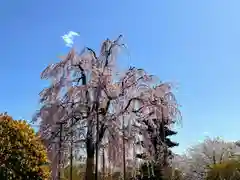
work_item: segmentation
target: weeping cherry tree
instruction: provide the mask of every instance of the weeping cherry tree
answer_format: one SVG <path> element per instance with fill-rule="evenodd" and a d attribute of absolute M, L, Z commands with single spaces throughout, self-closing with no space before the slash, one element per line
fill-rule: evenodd
<path fill-rule="evenodd" d="M 86 149 L 87 162 L 86 165 L 86 180 L 90 180 L 94 179 L 94 165 L 99 163 L 98 158 L 99 154 L 98 152 L 100 145 L 110 141 L 112 148 L 108 148 L 107 156 L 116 164 L 123 160 L 119 155 L 122 150 L 122 133 L 126 138 L 126 144 L 133 144 L 133 134 L 141 132 L 145 145 L 154 151 L 146 125 L 146 120 L 151 124 L 157 124 L 151 120 L 157 118 L 160 122 L 163 116 L 171 120 L 178 114 L 178 107 L 176 102 L 171 93 L 171 84 L 167 83 L 160 83 L 157 85 L 157 78 L 148 74 L 142 69 L 131 67 L 124 71 L 119 72 L 116 63 L 118 52 L 126 47 L 121 42 L 122 36 L 119 36 L 116 40 L 112 41 L 108 39 L 103 42 L 101 48 L 99 56 L 93 49 L 86 47 L 79 54 L 75 49 L 71 49 L 67 56 L 61 58 L 62 60 L 55 64 L 49 65 L 42 73 L 40 78 L 50 80 L 50 86 L 44 89 L 40 94 L 41 109 L 35 114 L 34 121 L 40 120 L 40 128 L 39 132 L 48 148 L 49 157 L 52 163 L 52 171 L 53 177 L 56 177 L 60 167 L 58 162 L 62 163 L 69 153 L 69 143 L 72 127 L 82 127 L 76 128 L 79 132 L 73 137 L 79 146 L 77 147 Z M 65 132 L 62 141 L 61 146 L 66 153 L 62 152 L 61 155 L 57 155 L 57 145 L 51 142 L 56 138 L 56 134 L 60 134 L 58 123 L 63 123 Z M 95 173 L 99 167 L 95 166 Z M 94 163 L 94 156 L 97 162 Z M 95 178 L 97 178 L 97 172 L 95 174 Z"/>

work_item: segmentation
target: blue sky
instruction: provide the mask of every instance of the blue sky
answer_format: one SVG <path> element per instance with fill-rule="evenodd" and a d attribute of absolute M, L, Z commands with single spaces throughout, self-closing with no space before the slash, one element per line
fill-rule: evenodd
<path fill-rule="evenodd" d="M 96 49 L 105 38 L 115 38 L 122 32 L 131 54 L 131 59 L 120 60 L 124 66 L 134 65 L 146 69 L 149 73 L 157 75 L 161 80 L 178 82 L 179 86 L 176 96 L 182 107 L 182 127 L 178 127 L 179 134 L 173 139 L 179 142 L 180 146 L 176 148 L 176 152 L 181 152 L 188 147 L 196 143 L 205 136 L 204 132 L 208 132 L 208 136 L 221 136 L 228 140 L 239 140 L 239 115 L 238 110 L 240 106 L 239 100 L 240 84 L 239 78 L 240 74 L 240 53 L 239 49 L 240 37 L 240 0 L 227 1 L 219 0 L 203 0 L 195 1 L 191 0 L 171 1 L 156 0 L 140 1 L 130 0 L 112 1 L 108 0 L 94 1 L 67 0 L 69 1 L 45 0 L 38 1 L 30 0 L 15 1 L 9 0 L 0 2 L 0 20 L 1 26 L 0 31 L 1 37 L 0 52 L 1 56 L 0 75 L 1 86 L 0 91 L 0 111 L 6 111 L 15 118 L 31 119 L 33 113 L 38 107 L 38 93 L 48 83 L 40 79 L 40 73 L 49 63 L 56 62 L 58 55 L 62 55 L 68 51 L 60 37 L 70 30 L 79 31 L 81 36 L 75 41 L 78 47 L 85 45 L 90 46 Z"/>

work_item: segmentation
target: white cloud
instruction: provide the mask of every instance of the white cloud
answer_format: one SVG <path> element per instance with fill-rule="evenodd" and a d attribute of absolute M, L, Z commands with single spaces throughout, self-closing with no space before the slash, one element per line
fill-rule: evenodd
<path fill-rule="evenodd" d="M 79 33 L 73 31 L 69 31 L 68 34 L 63 35 L 62 38 L 64 41 L 67 47 L 72 47 L 72 46 L 74 42 L 73 43 L 74 36 L 79 36 Z"/>

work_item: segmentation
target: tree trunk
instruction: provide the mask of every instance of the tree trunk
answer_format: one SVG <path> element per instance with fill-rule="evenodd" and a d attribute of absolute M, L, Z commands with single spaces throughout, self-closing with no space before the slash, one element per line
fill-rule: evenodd
<path fill-rule="evenodd" d="M 94 180 L 94 160 L 95 146 L 95 142 L 94 144 L 92 133 L 93 135 L 91 127 L 89 128 L 87 132 L 86 144 L 87 156 L 86 169 L 86 173 L 85 180 Z"/>
<path fill-rule="evenodd" d="M 88 149 L 87 151 L 87 155 L 86 170 L 86 175 L 85 180 L 94 180 L 94 148 L 90 149 Z"/>
<path fill-rule="evenodd" d="M 105 150 L 103 147 L 102 161 L 102 179 L 105 179 Z"/>

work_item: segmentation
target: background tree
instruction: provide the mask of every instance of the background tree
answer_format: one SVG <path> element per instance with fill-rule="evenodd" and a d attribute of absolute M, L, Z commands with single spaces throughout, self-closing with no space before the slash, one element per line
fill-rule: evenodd
<path fill-rule="evenodd" d="M 164 120 L 162 116 L 163 120 L 159 121 L 155 120 L 153 120 L 154 124 L 150 124 L 149 122 L 145 120 L 143 121 L 146 125 L 151 138 L 151 141 L 154 148 L 154 152 L 157 152 L 154 157 L 154 161 L 147 162 L 153 165 L 150 166 L 154 169 L 154 172 L 151 172 L 151 176 L 155 175 L 159 177 L 163 177 L 166 171 L 167 173 L 168 169 L 170 169 L 169 163 L 171 163 L 169 161 L 173 156 L 170 148 L 177 146 L 178 146 L 178 143 L 172 142 L 168 137 L 176 134 L 178 133 L 170 129 L 170 125 L 169 127 L 171 121 L 167 120 L 169 121 Z M 137 154 L 137 158 L 144 159 L 146 160 L 145 152 Z M 161 154 L 161 158 L 159 160 L 157 154 Z M 138 144 L 142 144 L 143 146 L 143 142 L 139 142 Z M 173 120 L 171 124 L 172 124 L 176 123 Z M 161 122 L 158 127 L 158 122 Z M 146 166 L 145 164 L 142 168 Z M 157 130 L 156 126 L 157 127 L 159 128 Z M 159 142 L 158 138 L 159 139 L 161 140 Z M 148 175 L 149 177 L 149 172 Z"/>
<path fill-rule="evenodd" d="M 238 146 L 236 146 L 236 144 L 232 142 L 226 142 L 220 138 L 216 138 L 212 139 L 208 138 L 203 142 L 196 145 L 189 149 L 187 154 L 180 156 L 175 156 L 173 162 L 173 166 L 180 169 L 186 175 L 184 175 L 186 180 L 195 180 L 193 179 L 201 180 L 205 178 L 206 178 L 206 171 L 209 167 L 210 166 L 228 161 L 234 157 L 236 157 L 236 153 L 240 150 Z"/>
<path fill-rule="evenodd" d="M 35 179 L 38 180 L 46 180 L 49 178 L 50 172 L 49 168 L 47 164 L 48 163 L 46 150 L 39 137 L 35 133 L 33 129 L 28 125 L 26 121 L 22 120 L 14 120 L 6 114 L 0 114 L 0 153 L 1 179 L 6 179 L 29 180 Z"/>
<path fill-rule="evenodd" d="M 162 121 L 162 123 L 160 125 L 159 135 L 161 139 L 162 143 L 163 141 L 163 146 L 165 146 L 164 156 L 163 160 L 164 158 L 164 165 L 165 163 L 168 167 L 168 159 L 171 159 L 172 157 L 172 152 L 170 148 L 171 148 L 175 147 L 179 145 L 178 143 L 171 141 L 170 136 L 175 135 L 178 133 L 175 131 L 171 130 L 171 126 L 170 125 L 165 122 L 167 121 Z M 173 123 L 171 125 L 175 123 L 173 120 Z"/>

